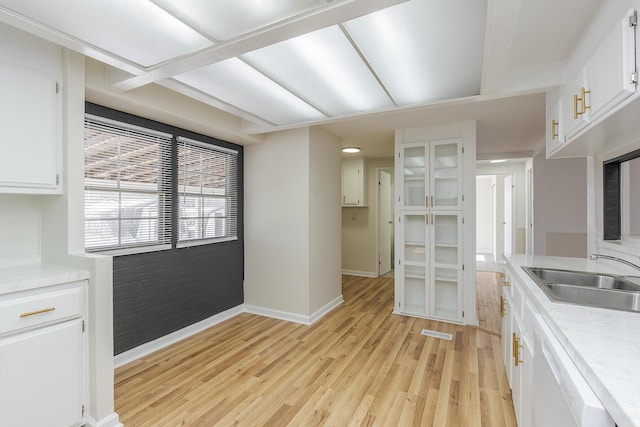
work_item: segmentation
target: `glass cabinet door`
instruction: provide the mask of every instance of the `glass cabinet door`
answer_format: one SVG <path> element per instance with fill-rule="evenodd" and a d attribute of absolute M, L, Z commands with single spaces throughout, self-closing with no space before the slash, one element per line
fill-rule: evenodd
<path fill-rule="evenodd" d="M 432 241 L 432 248 L 430 252 L 430 288 L 431 294 L 429 299 L 431 316 L 447 320 L 461 321 L 461 269 L 462 261 L 461 234 L 461 217 L 459 213 L 436 213 L 431 215 L 430 222 Z"/>
<path fill-rule="evenodd" d="M 461 207 L 461 139 L 452 139 L 451 140 L 431 141 L 431 159 L 430 166 L 431 174 L 430 197 L 429 204 L 432 209 L 440 208 L 443 209 L 456 209 Z"/>
<path fill-rule="evenodd" d="M 403 230 L 403 264 L 404 303 L 403 311 L 407 313 L 422 315 L 426 315 L 426 295 L 427 277 L 426 273 L 427 263 L 427 233 L 426 214 L 406 214 L 401 218 L 404 223 Z"/>
<path fill-rule="evenodd" d="M 403 147 L 403 180 L 404 184 L 402 201 L 403 207 L 412 208 L 425 208 L 426 193 L 428 184 L 426 172 L 427 160 L 428 153 L 426 144 L 407 146 Z"/>

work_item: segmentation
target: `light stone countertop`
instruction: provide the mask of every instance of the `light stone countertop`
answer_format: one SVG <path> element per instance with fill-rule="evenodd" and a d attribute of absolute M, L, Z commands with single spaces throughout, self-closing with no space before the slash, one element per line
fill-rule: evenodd
<path fill-rule="evenodd" d="M 513 272 L 524 285 L 525 294 L 534 304 L 589 384 L 619 427 L 640 426 L 640 313 L 588 307 L 551 301 L 521 267 L 526 266 L 554 268 L 593 272 L 639 276 L 640 272 L 617 262 L 601 259 L 594 261 L 588 259 L 521 255 L 514 254 L 506 260 Z"/>
<path fill-rule="evenodd" d="M 0 295 L 26 290 L 49 286 L 81 280 L 88 279 L 90 275 L 88 271 L 59 266 L 44 264 L 37 262 L 10 262 L 6 263 L 0 263 Z"/>

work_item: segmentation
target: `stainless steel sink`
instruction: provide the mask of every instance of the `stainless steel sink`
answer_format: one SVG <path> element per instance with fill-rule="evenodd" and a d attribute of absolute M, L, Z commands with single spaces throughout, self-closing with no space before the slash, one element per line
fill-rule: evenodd
<path fill-rule="evenodd" d="M 640 286 L 620 276 L 566 270 L 530 267 L 522 267 L 525 271 L 552 301 L 557 301 L 597 307 L 640 312 Z"/>

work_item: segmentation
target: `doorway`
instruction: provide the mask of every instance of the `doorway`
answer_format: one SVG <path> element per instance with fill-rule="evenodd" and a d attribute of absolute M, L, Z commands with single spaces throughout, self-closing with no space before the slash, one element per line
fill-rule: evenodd
<path fill-rule="evenodd" d="M 378 258 L 378 276 L 382 276 L 391 273 L 393 269 L 394 249 L 394 203 L 393 199 L 394 191 L 394 172 L 393 168 L 377 168 L 378 190 L 377 196 L 378 200 L 378 212 L 377 216 L 378 220 L 377 234 Z"/>
<path fill-rule="evenodd" d="M 512 253 L 513 243 L 513 174 L 491 174 L 489 175 L 477 175 L 476 180 L 476 270 L 502 272 L 504 268 L 503 253 Z"/>

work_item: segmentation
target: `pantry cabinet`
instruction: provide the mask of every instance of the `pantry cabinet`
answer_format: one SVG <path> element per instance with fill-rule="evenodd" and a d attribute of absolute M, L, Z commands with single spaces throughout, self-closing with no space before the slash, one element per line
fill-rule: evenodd
<path fill-rule="evenodd" d="M 86 367 L 85 311 L 86 303 L 86 280 L 37 289 L 0 295 L 0 426 L 79 426 L 84 424 Z"/>
<path fill-rule="evenodd" d="M 449 131 L 433 132 L 428 128 L 420 130 L 396 130 L 396 253 L 397 263 L 395 267 L 396 298 L 394 311 L 398 313 L 460 323 L 465 323 L 465 264 L 472 266 L 465 248 L 465 223 L 466 217 L 464 200 L 465 190 L 463 170 L 467 173 L 464 153 L 466 145 L 475 142 L 473 132 L 464 136 L 453 127 Z M 468 165 L 470 173 L 474 174 L 475 158 L 472 165 Z"/>
<path fill-rule="evenodd" d="M 399 296 L 399 310 L 404 313 L 446 320 L 461 321 L 462 306 L 461 277 L 462 256 L 461 245 L 461 212 L 437 212 L 435 213 L 402 213 L 399 220 L 401 238 L 404 243 L 402 249 L 400 267 L 403 285 L 403 294 Z"/>

